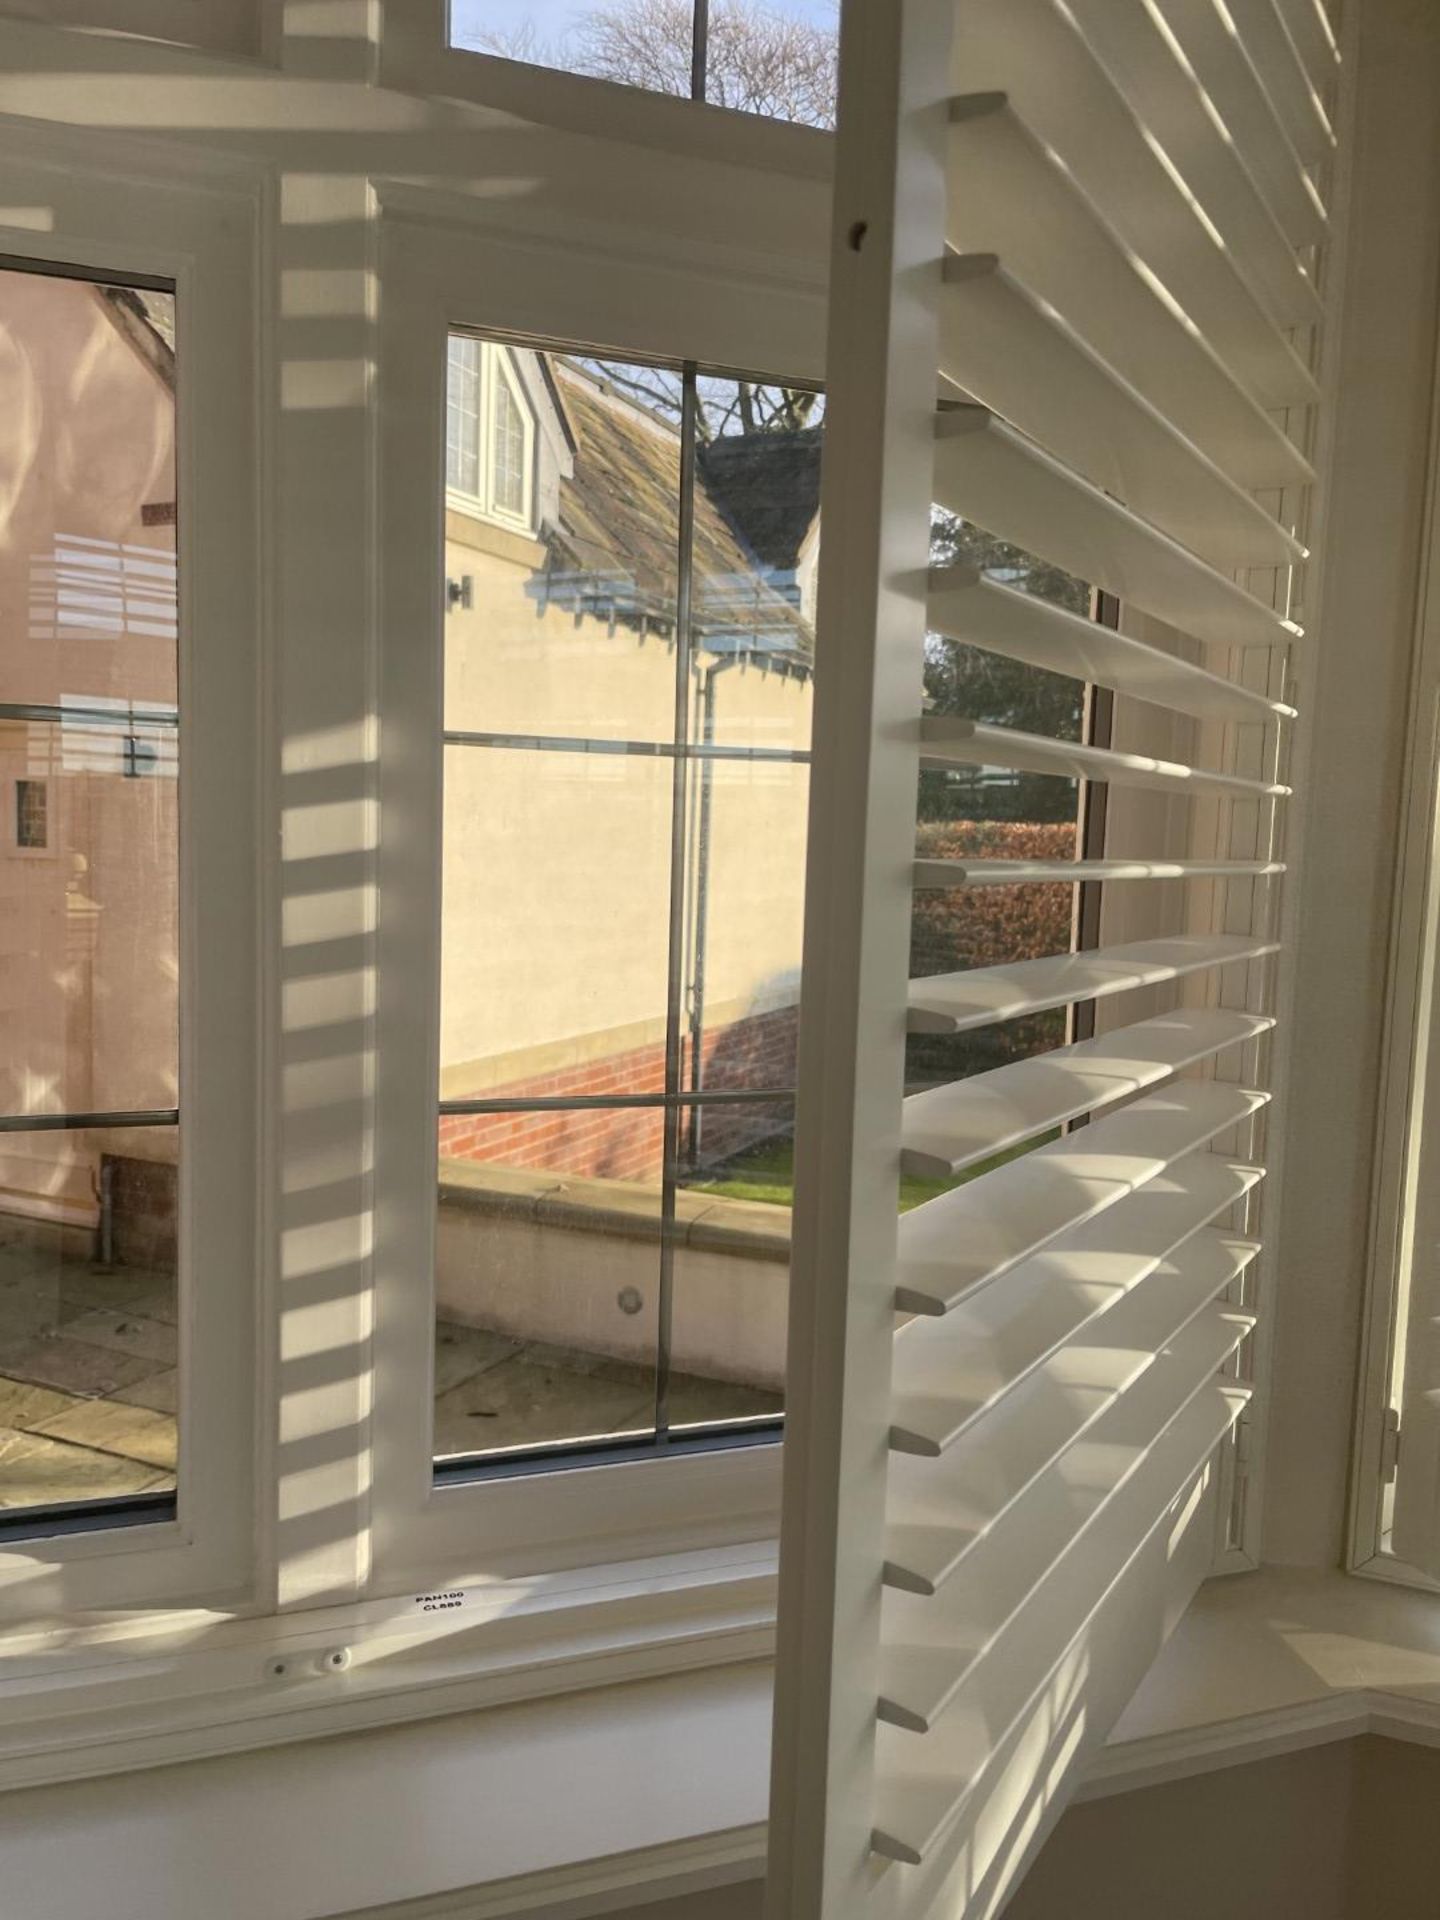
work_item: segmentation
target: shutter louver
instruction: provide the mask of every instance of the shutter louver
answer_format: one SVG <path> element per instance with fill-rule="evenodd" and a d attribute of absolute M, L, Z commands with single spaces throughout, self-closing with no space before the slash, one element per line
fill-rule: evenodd
<path fill-rule="evenodd" d="M 1257 1387 L 1247 1376 L 1265 1306 L 1262 1197 L 1291 727 L 1290 674 L 1309 542 L 1339 52 L 1321 0 L 847 0 L 842 36 L 815 745 L 809 869 L 769 1887 L 770 1920 L 976 1920 L 996 1913 L 1234 1522 L 1227 1441 Z M 1070 861 L 914 857 L 916 781 L 935 768 L 1054 775 L 1154 794 L 1183 846 Z M 1157 902 L 1150 937 L 906 982 L 916 890 L 1122 881 Z M 919 711 L 926 635 L 1090 682 L 1166 716 L 1166 757 Z M 1084 1003 L 1097 1009 L 1092 1036 L 903 1098 L 905 1034 L 952 1035 Z M 927 564 L 931 502 L 1120 600 L 1125 631 L 1103 626 L 968 567 Z M 896 1216 L 898 1176 L 956 1185 Z"/>

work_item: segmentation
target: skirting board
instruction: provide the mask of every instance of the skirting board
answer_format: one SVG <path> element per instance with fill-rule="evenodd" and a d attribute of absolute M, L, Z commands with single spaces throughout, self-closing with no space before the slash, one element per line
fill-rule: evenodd
<path fill-rule="evenodd" d="M 1361 1691 L 1131 1742 L 1100 1751 L 1075 1796 L 1076 1801 L 1092 1800 L 1369 1733 L 1424 1746 L 1440 1746 L 1440 1702 L 1421 1701 L 1378 1691 Z"/>
<path fill-rule="evenodd" d="M 755 1825 L 473 1887 L 467 1890 L 331 1916 L 331 1920 L 497 1920 L 542 1911 L 546 1920 L 583 1920 L 630 1906 L 637 1897 L 646 1901 L 680 1897 L 707 1889 L 760 1879 L 765 1869 L 765 1827 Z"/>

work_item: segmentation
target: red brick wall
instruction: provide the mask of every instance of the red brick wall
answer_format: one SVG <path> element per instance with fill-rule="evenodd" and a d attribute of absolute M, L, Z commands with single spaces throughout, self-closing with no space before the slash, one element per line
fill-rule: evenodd
<path fill-rule="evenodd" d="M 443 1116 L 438 1125 L 441 1158 L 466 1159 L 517 1168 L 630 1181 L 659 1180 L 663 1149 L 663 1117 L 660 1109 L 587 1109 L 511 1115 Z M 787 1088 L 794 1085 L 798 1008 L 789 1007 L 744 1019 L 705 1033 L 703 1086 L 714 1088 Z M 664 1049 L 657 1044 L 494 1090 L 490 1097 L 520 1099 L 661 1092 L 664 1085 Z M 707 1109 L 704 1124 L 704 1162 L 712 1165 L 775 1130 L 790 1117 L 787 1107 L 745 1105 Z M 682 1084 L 689 1085 L 688 1048 Z"/>

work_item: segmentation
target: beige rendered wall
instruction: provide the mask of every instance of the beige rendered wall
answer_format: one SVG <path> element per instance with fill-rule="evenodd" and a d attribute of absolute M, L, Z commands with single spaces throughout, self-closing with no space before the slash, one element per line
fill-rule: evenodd
<path fill-rule="evenodd" d="M 666 1004 L 666 932 L 669 905 L 672 762 L 642 755 L 563 753 L 456 745 L 446 751 L 441 1057 L 444 1094 L 472 1094 L 663 1040 Z M 545 556 L 542 546 L 452 511 L 447 524 L 446 573 L 472 578 L 473 610 L 452 610 L 446 626 L 446 726 L 454 730 L 662 742 L 673 736 L 675 682 L 673 639 L 543 603 L 537 584 Z M 732 761 L 715 764 L 711 776 L 705 964 L 707 1009 L 717 1025 L 798 999 L 809 769 L 784 763 Z M 808 746 L 812 683 L 752 666 L 727 666 L 715 676 L 715 739 L 725 745 Z M 688 945 L 694 958 L 699 772 L 691 775 Z M 715 664 L 702 653 L 700 675 Z"/>

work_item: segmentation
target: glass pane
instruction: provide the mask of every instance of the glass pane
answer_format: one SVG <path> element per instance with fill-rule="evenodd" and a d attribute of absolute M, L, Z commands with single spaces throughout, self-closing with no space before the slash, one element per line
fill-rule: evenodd
<path fill-rule="evenodd" d="M 711 0 L 708 23 L 705 98 L 714 104 L 817 127 L 835 126 L 838 41 L 838 0 L 766 0 L 760 5 L 745 0 Z M 617 10 L 622 17 L 650 12 L 650 0 L 635 0 Z"/>
<path fill-rule="evenodd" d="M 445 1458 L 654 1431 L 656 1338 L 661 1268 L 660 1113 L 593 1109 L 584 1112 L 441 1117 L 434 1409 L 436 1455 Z M 576 1169 L 625 1166 L 637 1172 L 588 1176 Z"/>
<path fill-rule="evenodd" d="M 692 94 L 695 21 L 692 0 L 610 0 L 610 4 L 584 4 L 584 0 L 452 0 L 450 44 L 681 97 Z M 817 126 L 834 126 L 839 0 L 709 0 L 704 98 L 717 105 Z"/>
<path fill-rule="evenodd" d="M 168 1490 L 175 1485 L 177 1394 L 177 1127 L 0 1133 L 0 1509 L 26 1508 Z"/>
<path fill-rule="evenodd" d="M 524 512 L 526 471 L 526 447 L 525 424 L 521 406 L 508 380 L 503 377 L 497 380 L 495 395 L 494 494 L 496 509 L 517 516 Z"/>
<path fill-rule="evenodd" d="M 697 411 L 694 622 L 696 739 L 775 750 L 809 750 L 812 724 L 823 401 L 814 391 L 700 376 Z"/>
<path fill-rule="evenodd" d="M 509 349 L 508 358 L 524 391 L 512 394 L 490 350 L 476 362 L 482 380 L 498 379 L 512 409 L 530 407 L 534 426 L 535 538 L 450 501 L 446 529 L 445 727 L 451 732 L 664 742 L 673 738 L 680 483 L 679 376 L 651 367 Z M 510 438 L 519 432 L 523 507 L 524 422 L 507 415 Z M 514 513 L 513 491 L 495 502 L 501 513 Z M 462 429 L 452 405 L 448 432 L 452 443 Z"/>
<path fill-rule="evenodd" d="M 1079 857 L 1080 790 L 1077 782 L 1057 777 L 969 767 L 921 772 L 916 851 L 919 858 L 1072 861 Z M 1067 883 L 917 890 L 912 920 L 911 973 L 914 978 L 1007 964 L 1071 951 L 1075 936 L 1075 888 Z M 926 648 L 926 709 L 1056 738 L 1081 738 L 1086 687 L 1081 682 L 933 635 Z M 912 1090 L 980 1072 L 1065 1043 L 1068 1015 L 1058 1009 L 954 1036 L 911 1036 L 907 1046 L 907 1080 Z M 1005 584 L 1088 614 L 1091 594 L 1083 582 L 937 507 L 932 516 L 933 563 L 975 565 Z"/>
<path fill-rule="evenodd" d="M 178 833 L 177 728 L 138 721 L 104 722 L 97 711 L 75 722 L 0 717 L 0 794 L 3 798 L 5 912 L 0 922 L 0 963 L 8 986 L 0 1022 L 0 1114 L 171 1109 L 178 1103 Z"/>
<path fill-rule="evenodd" d="M 669 1417 L 676 1429 L 727 1421 L 775 1417 L 783 1409 L 790 1241 L 793 1182 L 794 1108 L 788 1101 L 714 1104 L 688 1113 L 682 1131 L 676 1207 L 678 1238 L 674 1269 Z"/>
<path fill-rule="evenodd" d="M 683 1089 L 787 1090 L 795 1085 L 803 930 L 809 766 L 781 760 L 698 759 L 690 763 L 686 870 Z"/>
<path fill-rule="evenodd" d="M 481 434 L 480 379 L 480 343 L 465 335 L 451 335 L 449 341 L 447 380 L 447 486 L 470 496 L 478 496 Z"/>
<path fill-rule="evenodd" d="M 653 1092 L 663 1087 L 672 771 L 669 761 L 612 754 L 518 750 L 466 745 L 445 750 L 440 1093 L 443 1098 Z"/>
<path fill-rule="evenodd" d="M 692 75 L 693 23 L 691 0 L 631 0 L 618 6 L 587 5 L 584 0 L 450 0 L 450 44 L 551 68 L 618 81 L 653 91 L 690 96 Z"/>
<path fill-rule="evenodd" d="M 0 499 L 6 540 L 0 554 L 0 961 L 0 1116 L 66 1116 L 92 1124 L 0 1130 L 0 1507 L 29 1508 L 171 1489 L 175 1475 L 178 1127 L 118 1125 L 138 1112 L 172 1113 L 178 1103 L 178 771 L 174 299 L 171 294 L 5 268 L 0 276 Z"/>
<path fill-rule="evenodd" d="M 174 299 L 172 295 L 0 269 L 0 489 L 5 537 L 0 557 L 0 702 L 77 705 L 97 698 L 174 708 L 177 687 Z"/>

